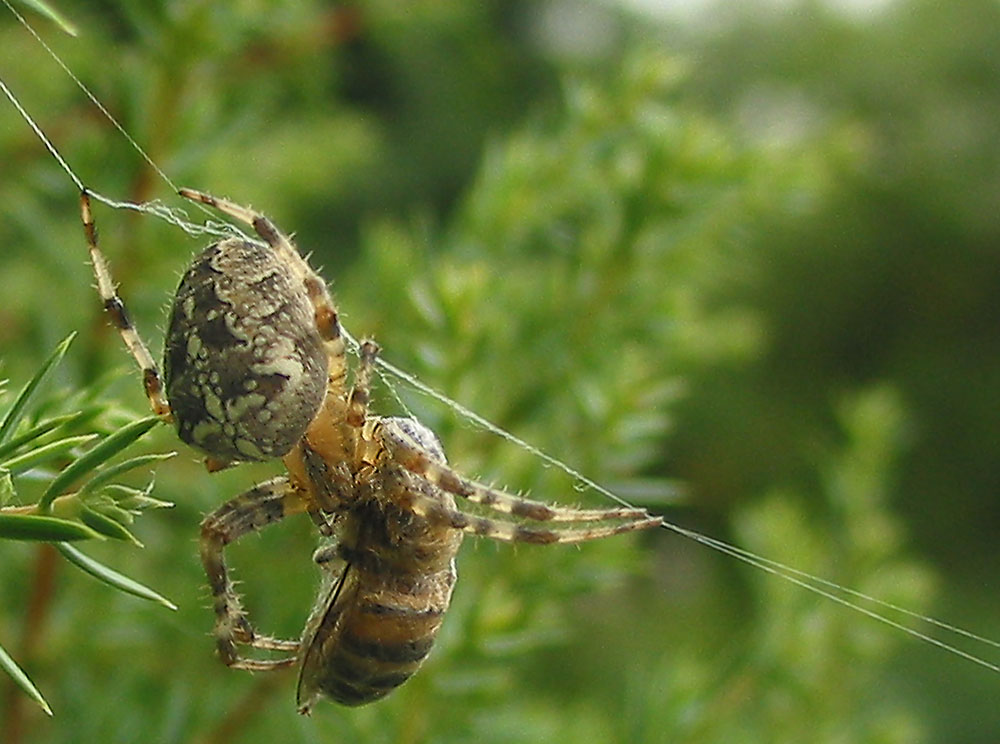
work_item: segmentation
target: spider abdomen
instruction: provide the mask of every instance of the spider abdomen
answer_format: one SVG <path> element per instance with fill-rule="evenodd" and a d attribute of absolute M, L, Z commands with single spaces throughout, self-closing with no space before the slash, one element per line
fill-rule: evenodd
<path fill-rule="evenodd" d="M 229 239 L 210 246 L 192 262 L 179 284 L 171 310 L 164 352 L 164 372 L 166 393 L 181 440 L 222 461 L 262 460 L 283 456 L 297 443 L 322 404 L 327 380 L 328 359 L 314 320 L 314 309 L 301 280 L 269 248 L 239 239 Z"/>

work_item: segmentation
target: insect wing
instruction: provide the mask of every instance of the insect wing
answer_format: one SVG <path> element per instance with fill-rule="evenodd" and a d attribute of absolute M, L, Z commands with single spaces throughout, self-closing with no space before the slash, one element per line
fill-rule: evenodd
<path fill-rule="evenodd" d="M 336 573 L 336 564 L 325 567 L 326 578 L 318 599 L 306 624 L 301 641 L 302 659 L 297 689 L 297 705 L 300 713 L 308 714 L 313 704 L 322 696 L 321 681 L 325 673 L 329 654 L 326 643 L 333 638 L 333 631 L 345 607 L 349 606 L 357 592 L 357 582 L 349 564 L 344 565 L 340 573 Z"/>

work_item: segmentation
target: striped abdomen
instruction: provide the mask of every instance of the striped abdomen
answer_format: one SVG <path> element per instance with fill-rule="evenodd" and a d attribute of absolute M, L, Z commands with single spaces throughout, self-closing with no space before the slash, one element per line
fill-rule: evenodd
<path fill-rule="evenodd" d="M 353 563 L 331 588 L 311 623 L 303 642 L 304 654 L 298 692 L 299 710 L 306 713 L 317 698 L 324 695 L 344 705 L 361 705 L 385 696 L 415 673 L 431 649 L 449 603 L 456 576 L 452 560 L 446 568 L 433 574 L 375 574 Z"/>
<path fill-rule="evenodd" d="M 405 494 L 416 493 L 454 509 L 453 496 L 410 473 L 398 464 L 384 463 L 365 489 L 354 493 L 337 519 L 336 547 L 328 552 L 338 560 L 321 563 L 327 571 L 327 580 L 306 626 L 300 647 L 302 656 L 297 698 L 300 712 L 307 713 L 316 700 L 324 695 L 344 705 L 361 705 L 381 698 L 413 676 L 430 651 L 447 610 L 456 578 L 455 557 L 462 541 L 462 531 L 428 521 L 399 505 Z M 406 419 L 386 419 L 410 433 L 434 460 L 442 463 L 446 460 L 436 436 L 417 422 Z M 317 491 L 327 482 L 324 472 L 306 463 L 307 471 Z M 334 564 L 345 567 L 339 573 Z"/>

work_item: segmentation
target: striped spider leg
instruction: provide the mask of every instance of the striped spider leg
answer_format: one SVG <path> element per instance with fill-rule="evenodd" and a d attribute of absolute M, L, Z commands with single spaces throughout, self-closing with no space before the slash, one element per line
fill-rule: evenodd
<path fill-rule="evenodd" d="M 144 388 L 154 414 L 168 420 L 172 419 L 170 407 L 164 395 L 160 374 L 151 354 L 130 319 L 124 303 L 117 293 L 106 259 L 98 246 L 96 225 L 93 219 L 89 194 L 87 190 L 82 190 L 80 197 L 81 217 L 88 246 L 91 264 L 97 283 L 97 288 L 105 310 L 114 326 L 119 332 L 126 347 L 138 365 L 142 373 Z"/>
<path fill-rule="evenodd" d="M 445 505 L 420 493 L 396 493 L 397 499 L 415 513 L 430 521 L 475 535 L 508 542 L 526 542 L 538 544 L 577 543 L 661 525 L 663 519 L 638 508 L 582 509 L 552 505 L 512 495 L 464 477 L 443 463 L 430 458 L 406 432 L 394 427 L 385 427 L 380 430 L 382 442 L 391 457 L 412 472 L 438 488 L 499 513 L 521 518 L 522 522 L 470 515 Z M 557 528 L 540 527 L 534 523 L 559 523 Z M 576 525 L 596 522 L 596 525 L 565 528 L 566 524 Z"/>
<path fill-rule="evenodd" d="M 174 423 L 181 438 L 205 454 L 209 471 L 240 462 L 284 457 L 297 446 L 325 400 L 348 406 L 344 390 L 346 359 L 337 314 L 324 283 L 285 236 L 267 218 L 226 201 L 186 189 L 182 195 L 212 205 L 252 225 L 264 245 L 234 237 L 214 243 L 192 260 L 174 295 L 164 350 L 164 373 L 162 379 L 150 352 L 129 318 L 99 245 L 88 192 L 81 192 L 81 216 L 98 290 L 105 308 L 143 374 L 144 386 L 153 412 Z M 286 478 L 286 487 L 275 481 L 264 483 L 231 501 L 205 520 L 208 546 L 217 535 L 225 542 L 272 518 L 276 505 L 310 513 L 316 521 L 325 523 L 302 489 L 293 488 Z M 211 560 L 211 547 L 204 550 L 206 568 L 218 608 L 230 608 L 219 621 L 220 653 L 227 662 L 235 660 L 233 638 L 271 648 L 271 640 L 252 631 L 219 561 Z M 286 642 L 275 642 L 279 648 L 290 648 Z"/>

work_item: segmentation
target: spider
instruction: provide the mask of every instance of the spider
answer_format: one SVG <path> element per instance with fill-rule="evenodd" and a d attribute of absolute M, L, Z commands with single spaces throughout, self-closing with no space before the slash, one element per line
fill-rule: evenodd
<path fill-rule="evenodd" d="M 373 341 L 362 341 L 351 386 L 344 337 L 327 286 L 287 237 L 264 215 L 199 191 L 180 189 L 181 196 L 210 206 L 253 227 L 261 243 L 233 237 L 212 244 L 195 258 L 183 276 L 172 303 L 164 346 L 163 377 L 127 314 L 100 249 L 87 190 L 81 193 L 81 214 L 99 294 L 112 321 L 140 369 L 152 411 L 175 426 L 180 438 L 205 454 L 209 471 L 244 462 L 282 458 L 286 472 L 231 499 L 205 518 L 201 526 L 200 552 L 214 604 L 216 649 L 225 665 L 256 672 L 300 665 L 296 705 L 305 714 L 323 695 L 345 705 L 361 705 L 385 696 L 415 673 L 429 652 L 448 606 L 456 578 L 455 557 L 465 533 L 507 542 L 575 543 L 660 525 L 661 519 L 637 508 L 579 509 L 550 505 L 505 493 L 466 477 L 449 467 L 436 435 L 414 418 L 377 416 L 369 412 L 369 385 L 379 349 Z M 299 641 L 281 640 L 259 633 L 252 625 L 231 582 L 224 559 L 225 546 L 245 535 L 298 513 L 306 513 L 329 542 L 312 556 L 324 571 L 325 582 Z M 456 497 L 498 514 L 489 518 L 467 513 L 456 507 Z M 284 653 L 267 659 L 241 655 L 242 646 Z"/>

